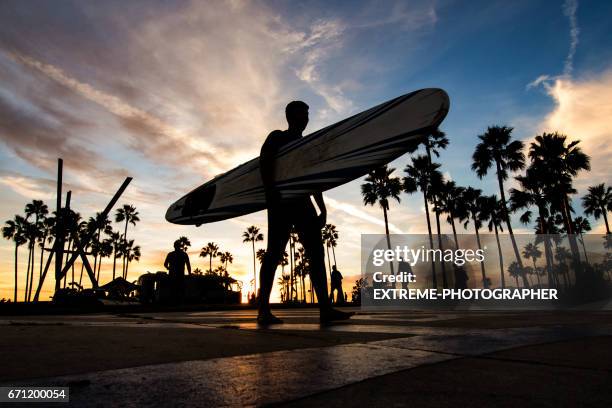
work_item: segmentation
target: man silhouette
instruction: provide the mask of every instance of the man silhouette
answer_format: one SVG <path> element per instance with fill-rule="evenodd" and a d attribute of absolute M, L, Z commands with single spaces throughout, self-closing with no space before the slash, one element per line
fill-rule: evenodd
<path fill-rule="evenodd" d="M 332 265 L 331 282 L 331 290 L 330 297 L 332 304 L 334 301 L 334 291 L 337 291 L 336 299 L 336 303 L 343 303 L 344 299 L 344 296 L 342 288 L 342 282 L 343 278 L 341 274 L 338 270 L 336 265 Z"/>
<path fill-rule="evenodd" d="M 168 253 L 163 266 L 169 271 L 169 275 L 173 288 L 175 301 L 181 304 L 184 294 L 184 274 L 185 268 L 187 266 L 188 274 L 191 274 L 191 268 L 188 255 L 182 248 L 181 241 L 177 239 L 174 243 L 174 251 Z"/>
<path fill-rule="evenodd" d="M 267 248 L 260 271 L 260 293 L 258 322 L 262 324 L 283 323 L 271 313 L 269 299 L 274 280 L 275 272 L 287 244 L 292 225 L 298 234 L 310 261 L 311 270 L 310 275 L 317 295 L 320 311 L 320 319 L 323 323 L 335 320 L 347 319 L 353 314 L 339 311 L 331 307 L 328 296 L 323 244 L 321 236 L 321 228 L 326 224 L 326 208 L 321 192 L 314 194 L 314 198 L 321 212 L 319 216 L 309 196 L 283 201 L 275 184 L 274 176 L 275 166 L 275 156 L 281 147 L 302 137 L 302 133 L 308 124 L 308 105 L 301 101 L 293 101 L 287 105 L 285 111 L 288 127 L 286 131 L 276 130 L 270 133 L 262 147 L 260 157 L 260 169 L 266 197 L 268 212 L 268 221 Z"/>

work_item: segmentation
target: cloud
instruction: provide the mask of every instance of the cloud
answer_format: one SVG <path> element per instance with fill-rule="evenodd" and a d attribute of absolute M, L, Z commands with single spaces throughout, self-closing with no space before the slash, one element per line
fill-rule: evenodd
<path fill-rule="evenodd" d="M 573 70 L 573 61 L 579 40 L 579 30 L 576 16 L 578 5 L 578 0 L 567 0 L 564 2 L 563 9 L 564 15 L 568 16 L 570 27 L 570 45 L 568 53 L 565 62 L 564 67 L 563 74 L 567 76 L 571 75 Z"/>
<path fill-rule="evenodd" d="M 580 31 L 578 25 L 577 18 L 578 0 L 566 0 L 562 7 L 563 14 L 568 17 L 570 30 L 569 32 L 570 38 L 569 49 L 564 62 L 563 71 L 561 75 L 552 75 L 544 74 L 539 76 L 534 80 L 526 85 L 526 89 L 528 90 L 541 85 L 546 89 L 551 86 L 551 83 L 559 79 L 570 78 L 573 72 L 573 65 L 575 55 L 579 41 L 579 35 Z"/>
<path fill-rule="evenodd" d="M 599 75 L 579 80 L 563 79 L 558 79 L 546 89 L 548 93 L 555 103 L 555 107 L 544 119 L 541 131 L 559 131 L 568 135 L 571 140 L 581 140 L 580 145 L 585 152 L 591 156 L 592 161 L 591 165 L 592 171 L 587 174 L 583 173 L 578 179 L 579 183 L 583 186 L 600 182 L 610 183 L 610 168 L 612 168 L 612 128 L 609 121 L 612 116 L 612 68 Z"/>
<path fill-rule="evenodd" d="M 341 211 L 351 216 L 364 221 L 373 225 L 380 226 L 384 227 L 384 221 L 379 217 L 375 217 L 349 203 L 327 197 L 325 198 L 326 204 L 335 210 Z M 389 223 L 389 229 L 391 233 L 398 234 L 403 234 L 403 231 L 398 227 L 391 223 Z"/>
<path fill-rule="evenodd" d="M 3 175 L 5 176 L 0 176 L 0 184 L 3 184 L 7 186 L 17 193 L 27 198 L 43 199 L 48 199 L 52 197 L 52 195 L 48 189 L 41 188 L 40 184 L 29 178 L 17 176 Z"/>

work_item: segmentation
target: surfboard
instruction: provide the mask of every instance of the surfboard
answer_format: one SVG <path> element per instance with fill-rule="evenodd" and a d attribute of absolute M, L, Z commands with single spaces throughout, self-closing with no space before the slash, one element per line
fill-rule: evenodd
<path fill-rule="evenodd" d="M 433 87 L 405 94 L 312 133 L 284 146 L 278 152 L 275 163 L 275 181 L 283 200 L 298 197 L 331 189 L 360 177 L 380 166 L 390 162 L 408 151 L 411 146 L 426 136 L 442 122 L 449 110 L 449 98 L 445 91 Z M 166 214 L 166 220 L 172 223 L 187 225 L 197 225 L 229 219 L 265 209 L 266 203 L 259 167 L 259 158 L 255 158 L 225 173 L 219 175 L 188 193 L 170 206 Z"/>

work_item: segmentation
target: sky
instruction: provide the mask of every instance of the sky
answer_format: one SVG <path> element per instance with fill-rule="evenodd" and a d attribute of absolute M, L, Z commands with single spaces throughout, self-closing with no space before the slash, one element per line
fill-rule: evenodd
<path fill-rule="evenodd" d="M 170 203 L 203 182 L 258 155 L 261 144 L 272 129 L 285 129 L 284 105 L 297 98 L 310 104 L 309 133 L 400 94 L 426 87 L 444 88 L 451 97 L 451 109 L 442 126 L 451 143 L 438 160 L 445 175 L 461 185 L 472 185 L 491 195 L 498 190 L 493 175 L 480 180 L 468 169 L 478 135 L 494 124 L 514 126 L 514 137 L 529 142 L 538 132 L 560 131 L 577 140 L 592 160 L 592 172 L 578 176 L 576 205 L 589 184 L 611 183 L 612 52 L 611 1 L 350 1 L 127 1 L 2 1 L 0 11 L 0 220 L 12 219 L 31 199 L 41 199 L 53 206 L 57 157 L 64 158 L 64 189 L 72 191 L 72 207 L 87 218 L 103 208 L 127 175 L 135 178 L 118 204 L 135 204 L 142 220 L 127 232 L 142 248 L 141 261 L 130 266 L 130 281 L 145 272 L 163 270 L 163 259 L 177 237 L 187 235 L 193 244 L 189 252 L 193 266 L 206 269 L 207 260 L 197 257 L 202 246 L 211 241 L 235 255 L 229 274 L 244 282 L 246 292 L 253 274 L 251 246 L 242 243 L 241 234 L 251 224 L 266 230 L 265 211 L 196 228 L 169 224 L 163 218 Z M 381 208 L 362 205 L 360 179 L 325 193 L 329 221 L 337 226 L 340 236 L 336 252 L 339 269 L 343 272 L 346 291 L 360 275 L 360 234 L 384 233 Z M 389 208 L 392 233 L 426 233 L 422 197 L 404 195 Z M 14 248 L 11 241 L 0 241 L 0 297 L 12 297 Z M 399 176 L 410 159 L 407 155 L 390 164 Z M 109 260 L 104 260 L 102 282 L 110 278 Z M 602 223 L 591 219 L 595 232 L 603 232 Z M 531 230 L 514 220 L 518 233 Z M 51 292 L 50 279 L 42 297 Z M 19 267 L 25 270 L 24 256 Z"/>

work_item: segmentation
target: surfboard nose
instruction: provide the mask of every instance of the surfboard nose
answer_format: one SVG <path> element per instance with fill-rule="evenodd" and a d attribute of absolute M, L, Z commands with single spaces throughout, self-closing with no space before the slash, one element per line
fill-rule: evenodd
<path fill-rule="evenodd" d="M 166 213 L 166 220 L 170 222 L 180 224 L 189 223 L 191 218 L 207 210 L 212 202 L 216 192 L 216 184 L 207 184 L 196 189 L 179 200 L 170 206 Z"/>
<path fill-rule="evenodd" d="M 437 114 L 433 121 L 434 125 L 432 126 L 436 127 L 442 122 L 447 115 L 449 111 L 450 107 L 450 98 L 447 92 L 440 88 L 427 88 L 420 91 L 427 93 L 427 97 L 434 98 L 440 101 L 440 106 L 438 110 Z"/>

